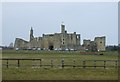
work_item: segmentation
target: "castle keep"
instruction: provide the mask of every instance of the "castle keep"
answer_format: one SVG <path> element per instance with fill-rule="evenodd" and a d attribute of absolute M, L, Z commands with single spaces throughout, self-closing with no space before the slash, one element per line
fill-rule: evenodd
<path fill-rule="evenodd" d="M 72 33 L 67 33 L 67 31 L 65 29 L 65 25 L 63 24 L 61 24 L 61 31 L 60 33 L 48 34 L 43 34 L 42 37 L 34 37 L 33 32 L 33 30 L 31 26 L 30 35 L 30 40 L 28 41 L 22 40 L 24 39 L 16 38 L 14 47 L 17 48 L 23 49 L 30 48 L 36 48 L 47 49 L 54 50 L 52 49 L 56 50 L 63 49 L 61 50 L 70 49 L 78 50 L 80 47 L 80 34 L 76 34 L 76 32 Z"/>
<path fill-rule="evenodd" d="M 30 35 L 30 40 L 28 41 L 26 41 L 20 38 L 16 38 L 15 41 L 14 48 L 17 49 L 15 48 L 24 49 L 39 49 L 37 48 L 44 50 L 79 50 L 84 49 L 82 50 L 97 51 L 103 51 L 107 50 L 105 49 L 106 45 L 105 47 L 106 42 L 106 38 L 105 36 L 99 37 L 95 37 L 94 41 L 84 39 L 83 41 L 83 45 L 81 45 L 80 40 L 80 34 L 75 33 L 77 32 L 72 33 L 68 33 L 66 29 L 65 31 L 65 26 L 62 22 L 61 27 L 61 31 L 60 33 L 48 34 L 43 34 L 42 37 L 34 37 L 33 32 L 33 30 L 31 26 Z"/>

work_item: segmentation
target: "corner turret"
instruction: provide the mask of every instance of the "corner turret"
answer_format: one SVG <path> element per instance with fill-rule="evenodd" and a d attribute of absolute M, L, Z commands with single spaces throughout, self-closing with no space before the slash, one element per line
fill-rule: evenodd
<path fill-rule="evenodd" d="M 61 28 L 61 33 L 65 33 L 65 26 L 63 22 L 62 21 Z"/>
<path fill-rule="evenodd" d="M 33 32 L 33 30 L 31 26 L 30 35 L 30 41 L 34 39 Z"/>

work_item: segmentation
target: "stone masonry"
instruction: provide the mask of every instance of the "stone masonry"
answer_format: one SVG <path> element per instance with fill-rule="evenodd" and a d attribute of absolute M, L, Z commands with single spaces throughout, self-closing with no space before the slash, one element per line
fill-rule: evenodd
<path fill-rule="evenodd" d="M 42 37 L 34 37 L 33 32 L 33 30 L 31 26 L 30 35 L 30 40 L 28 41 L 22 40 L 24 39 L 16 38 L 14 47 L 17 48 L 23 49 L 30 48 L 38 48 L 45 49 L 49 50 L 48 49 L 52 50 L 54 49 L 58 50 L 61 49 L 63 50 L 68 49 L 72 49 L 76 50 L 80 49 L 80 34 L 76 34 L 76 32 L 72 33 L 67 33 L 66 29 L 65 31 L 65 26 L 62 22 L 61 27 L 61 31 L 60 33 L 48 34 L 43 34 Z"/>

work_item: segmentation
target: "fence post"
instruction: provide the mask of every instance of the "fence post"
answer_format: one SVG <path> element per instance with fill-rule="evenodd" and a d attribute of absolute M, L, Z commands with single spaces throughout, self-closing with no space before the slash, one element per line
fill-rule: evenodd
<path fill-rule="evenodd" d="M 104 70 L 106 67 L 106 61 L 104 61 Z"/>
<path fill-rule="evenodd" d="M 96 68 L 96 59 L 94 62 L 94 68 Z"/>
<path fill-rule="evenodd" d="M 61 63 L 62 61 L 62 68 L 64 68 L 64 59 L 62 59 Z"/>
<path fill-rule="evenodd" d="M 20 63 L 18 58 L 18 67 L 20 67 Z"/>
<path fill-rule="evenodd" d="M 8 67 L 8 58 L 6 63 L 7 69 Z"/>
<path fill-rule="evenodd" d="M 42 62 L 40 58 L 40 68 L 42 66 Z"/>
<path fill-rule="evenodd" d="M 32 64 L 33 68 L 35 66 L 34 63 L 34 58 L 33 61 L 33 66 Z"/>
<path fill-rule="evenodd" d="M 116 64 L 116 66 L 115 66 L 117 70 L 117 59 L 115 62 Z"/>
<path fill-rule="evenodd" d="M 73 61 L 73 68 L 75 68 L 75 58 Z"/>
<path fill-rule="evenodd" d="M 84 65 L 86 65 L 86 61 L 83 61 L 83 68 L 87 67 Z"/>
<path fill-rule="evenodd" d="M 51 68 L 53 68 L 53 60 L 51 58 Z"/>

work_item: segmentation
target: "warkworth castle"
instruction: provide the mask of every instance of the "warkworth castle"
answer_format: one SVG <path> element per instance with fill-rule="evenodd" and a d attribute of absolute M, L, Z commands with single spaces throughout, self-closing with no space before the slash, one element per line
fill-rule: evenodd
<path fill-rule="evenodd" d="M 15 48 L 24 49 L 32 49 L 34 48 L 39 49 L 37 48 L 44 50 L 79 50 L 84 49 L 84 50 L 88 49 L 90 50 L 105 51 L 105 36 L 99 37 L 95 37 L 94 41 L 88 40 L 83 40 L 83 45 L 81 45 L 80 36 L 80 34 L 75 33 L 77 32 L 72 33 L 68 33 L 66 29 L 65 31 L 65 25 L 63 24 L 61 24 L 61 31 L 60 33 L 48 34 L 43 34 L 42 37 L 34 37 L 33 32 L 33 30 L 31 26 L 30 35 L 30 40 L 28 41 L 26 41 L 20 38 L 16 38 L 15 41 L 14 48 L 17 49 Z"/>

